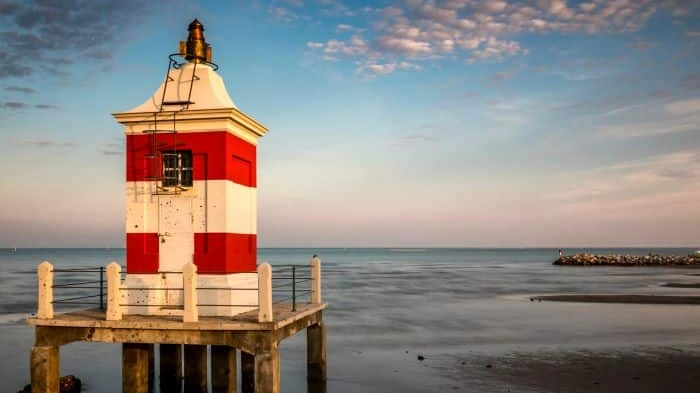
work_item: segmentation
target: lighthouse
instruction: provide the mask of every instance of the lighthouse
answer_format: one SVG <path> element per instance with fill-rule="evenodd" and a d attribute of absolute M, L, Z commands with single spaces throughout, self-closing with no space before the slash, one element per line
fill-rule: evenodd
<path fill-rule="evenodd" d="M 203 316 L 230 316 L 257 308 L 257 278 L 256 155 L 258 140 L 268 132 L 265 127 L 239 109 L 229 95 L 222 78 L 217 72 L 218 66 L 212 62 L 212 47 L 205 41 L 203 25 L 196 19 L 188 26 L 188 39 L 180 42 L 178 53 L 169 56 L 167 72 L 158 89 L 140 105 L 126 111 L 114 114 L 115 119 L 123 125 L 126 138 L 126 225 L 126 274 L 121 293 L 126 314 L 161 315 L 177 315 L 182 313 L 183 297 L 183 268 L 192 263 L 196 266 L 199 314 Z"/>

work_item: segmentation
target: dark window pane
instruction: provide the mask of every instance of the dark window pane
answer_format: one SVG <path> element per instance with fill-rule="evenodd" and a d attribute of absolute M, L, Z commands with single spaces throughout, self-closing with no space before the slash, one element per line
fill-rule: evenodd
<path fill-rule="evenodd" d="M 170 151 L 168 152 L 162 152 L 162 159 L 163 166 L 162 175 L 162 187 L 179 186 L 191 187 L 193 183 L 192 168 L 192 151 Z"/>

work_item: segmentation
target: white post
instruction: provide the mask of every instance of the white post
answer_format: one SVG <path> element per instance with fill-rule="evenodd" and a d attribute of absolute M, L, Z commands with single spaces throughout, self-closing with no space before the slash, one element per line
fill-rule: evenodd
<path fill-rule="evenodd" d="M 258 274 L 258 285 L 259 307 L 258 322 L 272 322 L 273 318 L 272 305 L 272 284 L 271 279 L 272 272 L 270 264 L 266 262 L 259 265 L 257 270 Z"/>
<path fill-rule="evenodd" d="M 38 304 L 37 319 L 51 319 L 54 317 L 53 302 L 53 266 L 49 261 L 45 261 L 38 265 Z"/>
<path fill-rule="evenodd" d="M 183 292 L 184 290 L 183 299 L 184 305 L 183 322 L 198 322 L 197 293 L 197 266 L 193 263 L 188 263 L 183 268 Z"/>
<path fill-rule="evenodd" d="M 311 261 L 311 299 L 311 303 L 317 304 L 321 302 L 321 261 L 315 254 Z"/>
<path fill-rule="evenodd" d="M 120 304 L 121 298 L 121 266 L 116 262 L 111 262 L 107 267 L 106 274 L 107 272 L 107 304 L 106 319 L 112 321 L 117 321 L 122 319 L 122 308 Z"/>

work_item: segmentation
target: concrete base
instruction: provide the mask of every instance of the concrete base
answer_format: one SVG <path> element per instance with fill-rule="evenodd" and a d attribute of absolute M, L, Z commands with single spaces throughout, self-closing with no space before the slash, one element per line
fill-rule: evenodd
<path fill-rule="evenodd" d="M 198 275 L 198 306 L 200 316 L 233 316 L 256 309 L 258 306 L 258 277 L 257 273 L 237 273 L 239 274 L 219 275 Z"/>
<path fill-rule="evenodd" d="M 127 304 L 123 308 L 123 314 L 134 315 L 183 316 L 183 278 L 181 274 L 173 273 L 157 273 L 155 274 L 128 274 L 122 286 L 122 295 L 121 304 Z M 238 273 L 223 275 L 198 275 L 198 310 L 200 316 L 227 316 L 231 317 L 257 308 L 258 300 L 258 282 L 257 273 Z"/>

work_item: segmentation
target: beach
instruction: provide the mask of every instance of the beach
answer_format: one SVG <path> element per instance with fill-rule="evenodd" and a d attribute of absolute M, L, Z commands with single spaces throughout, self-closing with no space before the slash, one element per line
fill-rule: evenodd
<path fill-rule="evenodd" d="M 538 249 L 312 249 L 261 249 L 259 258 L 274 264 L 307 263 L 315 252 L 322 258 L 324 269 L 324 300 L 330 304 L 324 315 L 328 331 L 328 392 L 507 392 L 696 392 L 700 314 L 695 304 L 636 304 L 530 301 L 535 296 L 574 294 L 696 296 L 698 289 L 688 285 L 698 282 L 697 269 L 677 267 L 565 268 L 550 265 L 556 250 Z M 34 311 L 35 277 L 16 273 L 21 270 L 34 270 L 39 260 L 50 259 L 58 266 L 91 266 L 115 260 L 123 264 L 123 250 L 22 250 L 0 253 L 0 297 L 3 301 L 0 330 L 0 385 L 4 391 L 15 392 L 29 382 L 28 358 L 34 331 L 21 320 Z M 87 393 L 111 393 L 120 390 L 120 346 L 110 344 L 76 343 L 61 348 L 61 373 L 79 375 Z M 281 344 L 282 392 L 305 392 L 305 336 L 297 335 Z M 687 284 L 681 287 L 668 287 L 667 283 Z M 631 252 L 637 250 L 614 250 L 610 252 Z"/>

